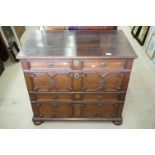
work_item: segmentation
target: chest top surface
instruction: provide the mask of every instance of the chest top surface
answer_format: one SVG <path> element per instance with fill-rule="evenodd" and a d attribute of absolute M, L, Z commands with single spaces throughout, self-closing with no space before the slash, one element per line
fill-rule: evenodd
<path fill-rule="evenodd" d="M 22 59 L 49 58 L 64 58 L 68 59 L 73 58 L 87 58 L 85 59 L 94 58 L 136 58 L 136 55 L 133 49 L 124 34 L 121 30 L 115 31 L 117 30 L 104 30 L 106 31 L 100 30 L 93 31 L 91 30 L 74 30 L 68 31 L 64 30 L 58 31 L 60 30 L 54 31 L 46 31 L 44 32 L 37 30 L 31 33 L 25 44 L 19 53 L 17 57 L 17 58 Z"/>

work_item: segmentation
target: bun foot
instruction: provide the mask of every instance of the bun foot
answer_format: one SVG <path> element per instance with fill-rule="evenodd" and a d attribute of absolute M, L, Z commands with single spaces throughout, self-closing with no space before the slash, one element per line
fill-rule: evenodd
<path fill-rule="evenodd" d="M 122 125 L 123 121 L 123 119 L 122 119 L 118 121 L 113 121 L 112 120 L 113 124 L 118 125 Z"/>
<path fill-rule="evenodd" d="M 44 121 L 33 120 L 34 125 L 41 125 L 43 122 Z"/>

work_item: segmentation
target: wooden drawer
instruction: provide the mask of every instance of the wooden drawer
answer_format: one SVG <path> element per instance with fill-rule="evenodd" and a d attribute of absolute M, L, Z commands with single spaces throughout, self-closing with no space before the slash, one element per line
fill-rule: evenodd
<path fill-rule="evenodd" d="M 69 96 L 71 96 L 71 100 L 74 101 L 80 101 L 85 102 L 89 101 L 87 102 L 91 101 L 100 102 L 100 101 L 102 102 L 110 100 L 120 101 L 124 101 L 125 99 L 125 95 L 126 95 L 125 91 L 124 93 L 94 93 L 96 92 L 92 93 L 80 93 L 76 92 L 78 93 L 73 93 Z"/>
<path fill-rule="evenodd" d="M 85 93 L 87 94 L 83 94 L 83 100 L 86 101 L 92 101 L 90 100 L 94 101 L 98 101 L 111 100 L 115 100 L 124 101 L 125 99 L 125 94 L 127 93 Z"/>
<path fill-rule="evenodd" d="M 125 93 L 77 93 L 73 92 L 75 93 L 29 93 L 31 101 L 84 101 L 82 102 L 89 101 L 97 101 L 95 102 L 109 100 L 113 100 L 117 101 L 115 100 L 124 101 L 125 99 L 125 94 L 127 93 L 123 92 Z"/>
<path fill-rule="evenodd" d="M 123 107 L 123 102 L 117 103 L 111 103 L 105 102 L 107 103 L 84 103 L 81 107 L 81 117 L 84 118 L 106 118 L 117 117 L 121 116 L 121 112 Z"/>
<path fill-rule="evenodd" d="M 117 92 L 121 90 L 122 90 L 122 86 L 124 77 L 124 72 L 118 72 L 112 71 L 114 72 L 101 71 L 103 72 L 86 72 L 81 73 L 77 72 L 73 73 L 68 72 L 64 73 L 48 72 L 40 72 L 28 73 L 24 73 L 27 82 L 28 90 L 31 91 L 46 91 L 44 92 L 53 91 L 63 91 L 90 92 L 97 92 L 106 91 L 113 92 L 111 91 Z"/>
<path fill-rule="evenodd" d="M 35 117 L 50 118 L 69 118 L 73 116 L 73 106 L 71 104 L 63 103 L 55 103 L 51 102 L 53 103 L 35 102 L 37 103 L 32 103 L 32 107 L 33 111 Z"/>
<path fill-rule="evenodd" d="M 30 68 L 33 69 L 38 69 L 36 68 L 43 69 L 58 68 L 70 68 L 70 61 L 68 60 L 69 61 L 65 60 L 38 60 L 34 61 L 31 61 L 30 64 Z"/>
<path fill-rule="evenodd" d="M 83 67 L 86 68 L 93 68 L 91 69 L 96 68 L 104 68 L 107 69 L 105 68 L 117 69 L 121 69 L 125 68 L 125 62 L 127 61 L 123 60 L 105 60 L 101 61 L 93 60 L 88 60 L 83 62 Z"/>
<path fill-rule="evenodd" d="M 75 102 L 70 103 L 60 102 L 56 103 L 52 102 L 33 102 L 32 105 L 32 107 L 34 114 L 35 117 L 48 118 L 105 118 L 120 117 L 122 112 L 123 104 L 125 102 L 111 102 L 95 103 L 97 102 L 91 103 L 87 103 L 89 102 L 83 103 L 73 103 Z"/>

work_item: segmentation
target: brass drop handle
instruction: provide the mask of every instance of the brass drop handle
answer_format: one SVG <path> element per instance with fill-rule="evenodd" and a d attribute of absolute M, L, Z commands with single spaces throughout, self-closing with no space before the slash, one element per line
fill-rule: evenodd
<path fill-rule="evenodd" d="M 103 67 L 101 68 L 108 66 L 104 63 L 106 62 L 102 62 L 100 65 L 100 67 Z"/>
<path fill-rule="evenodd" d="M 116 87 L 117 90 L 121 90 L 121 87 L 119 86 Z"/>
<path fill-rule="evenodd" d="M 102 99 L 102 96 L 100 94 L 98 97 L 97 95 L 97 99 Z"/>
<path fill-rule="evenodd" d="M 104 84 L 104 80 L 102 79 L 100 79 L 99 82 L 100 84 Z"/>
<path fill-rule="evenodd" d="M 73 106 L 77 109 L 80 108 L 80 104 L 76 104 Z"/>
<path fill-rule="evenodd" d="M 74 94 L 74 98 L 79 99 L 81 98 L 81 95 L 79 94 Z"/>
<path fill-rule="evenodd" d="M 48 65 L 49 69 L 50 68 L 54 67 L 53 63 L 51 62 L 49 62 Z"/>
<path fill-rule="evenodd" d="M 73 60 L 73 65 L 75 66 L 79 66 L 80 65 L 80 61 L 78 60 Z"/>
<path fill-rule="evenodd" d="M 74 78 L 79 79 L 80 77 L 80 73 L 76 72 L 75 74 L 74 72 Z"/>
<path fill-rule="evenodd" d="M 44 117 L 44 114 L 39 114 L 39 117 Z"/>
<path fill-rule="evenodd" d="M 56 83 L 54 79 L 53 79 L 51 80 L 50 81 L 51 85 L 55 85 L 55 83 Z"/>

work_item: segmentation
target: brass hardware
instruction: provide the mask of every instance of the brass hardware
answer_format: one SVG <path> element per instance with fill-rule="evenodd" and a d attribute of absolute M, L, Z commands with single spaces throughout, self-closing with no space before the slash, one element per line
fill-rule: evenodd
<path fill-rule="evenodd" d="M 117 90 L 121 90 L 121 87 L 119 86 L 116 87 Z"/>
<path fill-rule="evenodd" d="M 32 73 L 31 72 L 30 77 L 34 77 L 33 78 L 37 76 L 36 74 Z"/>
<path fill-rule="evenodd" d="M 49 81 L 51 82 L 50 83 L 53 85 L 55 85 L 55 80 L 53 79 Z"/>
<path fill-rule="evenodd" d="M 102 79 L 98 81 L 100 82 L 98 83 L 103 84 L 104 82 L 104 80 Z"/>
<path fill-rule="evenodd" d="M 75 74 L 74 72 L 74 78 L 79 79 L 80 77 L 80 73 L 76 72 Z"/>
<path fill-rule="evenodd" d="M 100 65 L 100 67 L 106 67 L 107 66 L 103 61 Z"/>
<path fill-rule="evenodd" d="M 81 104 L 81 107 L 85 107 L 85 105 L 83 104 Z"/>
<path fill-rule="evenodd" d="M 39 90 L 39 87 L 33 87 L 35 88 L 32 90 L 37 91 Z"/>
<path fill-rule="evenodd" d="M 102 99 L 102 96 L 100 94 L 98 97 L 97 95 L 97 99 Z"/>
<path fill-rule="evenodd" d="M 49 61 L 48 66 L 50 68 L 54 67 L 54 66 L 51 61 L 50 63 Z"/>
<path fill-rule="evenodd" d="M 117 103 L 113 104 L 113 107 L 118 107 L 119 105 L 120 104 Z"/>
<path fill-rule="evenodd" d="M 76 93 L 75 95 L 74 93 L 74 98 L 79 99 L 81 98 L 81 95 Z"/>
<path fill-rule="evenodd" d="M 44 115 L 43 114 L 39 114 L 39 117 L 44 117 Z"/>
<path fill-rule="evenodd" d="M 80 104 L 76 104 L 73 106 L 77 109 L 80 108 Z"/>
<path fill-rule="evenodd" d="M 80 65 L 80 61 L 78 60 L 73 60 L 73 65 L 75 66 L 79 66 Z"/>
<path fill-rule="evenodd" d="M 93 68 L 94 68 L 97 66 L 95 65 L 90 66 Z"/>

